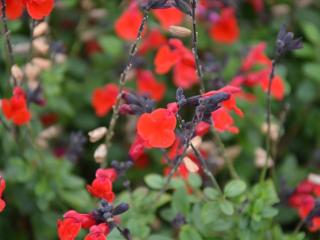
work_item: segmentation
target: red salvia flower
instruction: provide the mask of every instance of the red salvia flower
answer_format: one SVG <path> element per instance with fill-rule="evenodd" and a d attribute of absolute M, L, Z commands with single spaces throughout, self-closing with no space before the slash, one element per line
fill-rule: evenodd
<path fill-rule="evenodd" d="M 153 13 L 157 19 L 160 23 L 162 27 L 162 28 L 166 29 L 170 27 L 172 25 L 180 25 L 182 22 L 184 18 L 184 14 L 182 12 L 175 8 L 168 8 L 166 9 L 159 9 L 153 10 Z"/>
<path fill-rule="evenodd" d="M 54 0 L 7 0 L 6 3 L 7 7 L 6 8 L 6 13 L 9 19 L 15 19 L 19 18 L 22 14 L 24 9 L 26 8 L 28 13 L 30 17 L 36 20 L 40 20 L 49 15 L 51 12 L 53 8 L 54 4 Z M 1 8 L 1 4 L 0 2 L 0 6 Z"/>
<path fill-rule="evenodd" d="M 1 199 L 3 195 L 4 189 L 5 191 L 6 185 L 5 181 L 0 175 L 0 211 L 1 213 L 4 209 L 6 205 L 5 201 Z"/>
<path fill-rule="evenodd" d="M 140 24 L 141 24 L 143 17 L 141 12 L 136 4 L 132 4 L 129 8 L 129 9 L 124 12 L 116 22 L 115 25 L 115 31 L 118 36 L 123 39 L 128 41 L 132 41 L 136 39 Z"/>
<path fill-rule="evenodd" d="M 264 1 L 262 0 L 247 0 L 252 6 L 255 11 L 255 12 L 260 13 L 264 10 Z"/>
<path fill-rule="evenodd" d="M 111 109 L 114 104 L 115 104 L 118 93 L 118 89 L 117 85 L 113 84 L 108 84 L 101 88 L 97 88 L 93 93 L 92 100 L 92 105 L 94 108 L 97 116 L 102 117 L 106 115 Z"/>
<path fill-rule="evenodd" d="M 79 233 L 81 229 L 81 224 L 80 222 L 73 218 L 66 218 L 62 220 L 58 220 L 57 224 L 58 228 L 58 235 L 60 240 L 74 240 L 77 236 Z"/>
<path fill-rule="evenodd" d="M 116 179 L 117 175 L 115 170 L 113 169 L 98 169 L 96 173 L 96 177 L 93 181 L 91 185 L 87 185 L 87 190 L 94 196 L 103 199 L 108 202 L 112 202 L 114 200 L 115 196 L 113 192 L 112 191 L 112 184 L 115 179 Z"/>
<path fill-rule="evenodd" d="M 143 140 L 138 134 L 135 138 L 135 139 L 131 146 L 129 151 L 129 155 L 133 160 L 137 160 L 138 159 L 143 155 L 145 147 L 145 140 Z"/>
<path fill-rule="evenodd" d="M 159 101 L 163 98 L 166 88 L 165 84 L 157 82 L 151 71 L 145 70 L 137 70 L 136 72 L 137 80 L 137 84 L 138 92 L 141 94 L 145 94 L 149 95 L 152 99 L 156 101 Z"/>
<path fill-rule="evenodd" d="M 191 88 L 194 84 L 198 83 L 198 79 L 195 68 L 195 63 L 192 52 L 184 46 L 180 39 L 170 39 L 167 44 L 161 47 L 158 51 L 156 55 L 154 63 L 156 68 L 155 70 L 157 74 L 165 74 L 169 72 L 173 67 L 174 71 L 174 82 L 176 86 L 181 87 L 185 89 Z"/>
<path fill-rule="evenodd" d="M 173 144 L 176 137 L 175 136 L 176 119 L 174 114 L 166 109 L 161 108 L 155 110 L 151 113 L 145 113 L 141 115 L 138 121 L 137 126 L 137 131 L 139 135 L 150 147 L 163 148 L 167 148 Z"/>
<path fill-rule="evenodd" d="M 105 240 L 106 238 L 106 237 L 110 231 L 110 230 L 107 224 L 103 223 L 100 223 L 102 224 L 92 226 L 89 233 L 85 238 L 85 240 Z"/>
<path fill-rule="evenodd" d="M 239 32 L 240 32 L 239 28 L 235 14 L 234 9 L 230 8 L 226 8 L 221 11 L 221 13 L 219 19 L 215 22 L 214 22 L 212 27 L 210 30 L 210 35 L 215 41 L 220 43 L 231 44 L 235 42 L 239 37 Z"/>
<path fill-rule="evenodd" d="M 4 116 L 9 120 L 11 120 L 14 124 L 19 126 L 25 124 L 29 122 L 31 118 L 31 115 L 27 107 L 27 103 L 26 98 L 24 91 L 20 87 L 16 87 L 13 92 L 13 96 L 9 99 L 2 99 L 1 103 Z"/>

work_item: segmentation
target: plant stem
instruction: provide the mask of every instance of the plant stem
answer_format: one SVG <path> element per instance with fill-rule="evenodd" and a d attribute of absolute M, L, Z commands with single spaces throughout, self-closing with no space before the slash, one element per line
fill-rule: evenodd
<path fill-rule="evenodd" d="M 144 30 L 148 17 L 148 15 L 149 11 L 145 10 L 144 12 L 144 16 L 139 28 L 136 40 L 135 41 L 132 45 L 130 50 L 128 63 L 127 64 L 120 77 L 119 83 L 118 88 L 119 86 L 119 92 L 116 99 L 116 102 L 113 107 L 113 112 L 109 125 L 105 140 L 107 148 L 107 150 L 109 149 L 111 145 L 111 141 L 114 135 L 114 131 L 116 124 L 117 121 L 119 117 L 119 109 L 121 104 L 121 100 L 125 85 L 127 79 L 127 75 L 132 66 L 134 57 L 135 57 L 137 51 L 138 45 L 142 37 L 142 34 Z M 105 167 L 106 165 L 106 160 L 105 160 L 101 163 L 101 167 Z"/>
<path fill-rule="evenodd" d="M 5 0 L 1 0 L 1 6 L 2 4 L 1 13 L 1 18 L 3 25 L 3 34 L 5 39 L 8 56 L 8 63 L 10 71 L 11 71 L 11 69 L 14 63 L 14 57 L 12 43 L 10 37 L 10 32 L 8 26 L 6 12 L 6 2 Z M 17 81 L 14 76 L 12 76 L 13 80 L 13 85 L 16 86 L 18 85 Z M 11 72 L 10 72 L 10 76 L 11 74 Z"/>
<path fill-rule="evenodd" d="M 222 156 L 226 163 L 230 174 L 233 178 L 238 179 L 240 178 L 236 170 L 233 165 L 232 160 L 227 157 L 225 148 L 224 144 L 221 139 L 219 135 L 215 129 L 213 128 L 215 127 L 211 127 L 211 131 L 214 137 L 215 143 L 217 144 L 217 148 L 219 152 L 219 155 Z"/>
<path fill-rule="evenodd" d="M 260 176 L 260 180 L 261 182 L 265 180 L 269 163 L 269 159 L 271 155 L 271 142 L 272 140 L 270 134 L 271 136 L 271 89 L 273 81 L 275 74 L 276 63 L 276 59 L 272 60 L 272 65 L 269 77 L 268 87 L 267 96 L 267 107 L 266 109 L 267 115 L 266 119 L 267 123 L 267 133 L 266 146 L 266 150 L 267 154 L 265 163 Z"/>
<path fill-rule="evenodd" d="M 198 34 L 197 30 L 196 13 L 197 2 L 196 0 L 192 0 L 191 4 L 192 6 L 192 49 L 193 54 L 195 59 L 196 71 L 199 78 L 200 86 L 200 94 L 204 94 L 205 92 L 205 84 L 204 84 L 202 68 L 200 64 L 199 56 L 198 51 Z"/>
<path fill-rule="evenodd" d="M 198 151 L 192 143 L 190 145 L 197 158 L 199 159 L 203 168 L 204 173 L 209 177 L 215 187 L 221 194 L 223 193 L 222 190 L 219 185 L 216 179 L 210 170 L 206 162 L 206 161 L 201 154 L 202 153 Z"/>

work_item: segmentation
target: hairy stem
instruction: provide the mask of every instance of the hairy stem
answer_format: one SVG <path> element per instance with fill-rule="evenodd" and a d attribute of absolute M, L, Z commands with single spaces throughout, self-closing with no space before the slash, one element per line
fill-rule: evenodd
<path fill-rule="evenodd" d="M 7 20 L 6 11 L 6 2 L 5 0 L 1 0 L 1 18 L 3 26 L 3 37 L 4 35 L 7 50 L 8 58 L 8 65 L 11 72 L 11 67 L 12 67 L 14 63 L 14 59 L 13 48 L 12 43 L 10 37 L 10 33 Z M 16 86 L 18 85 L 17 81 L 14 76 L 12 76 L 13 80 L 13 85 Z"/>
<path fill-rule="evenodd" d="M 196 0 L 192 0 L 192 4 L 191 2 L 192 8 L 192 50 L 195 60 L 196 69 L 200 84 L 200 92 L 201 94 L 205 93 L 205 86 L 203 78 L 203 74 L 202 67 L 200 63 L 198 51 L 198 34 L 197 30 L 196 13 L 197 2 Z"/>
<path fill-rule="evenodd" d="M 117 121 L 119 117 L 119 111 L 121 103 L 121 99 L 124 89 L 127 78 L 127 75 L 130 69 L 132 68 L 133 60 L 135 56 L 137 51 L 138 45 L 142 37 L 143 32 L 148 18 L 148 13 L 149 13 L 146 9 L 144 12 L 144 16 L 139 28 L 136 40 L 135 41 L 132 45 L 130 50 L 128 63 L 127 64 L 124 69 L 120 77 L 119 83 L 118 88 L 119 86 L 119 91 L 118 95 L 116 99 L 116 102 L 113 107 L 113 113 L 108 127 L 108 131 L 106 135 L 105 141 L 106 141 L 107 150 L 109 149 L 111 145 L 111 141 L 114 135 L 114 131 Z M 101 163 L 101 167 L 105 167 L 106 165 L 106 160 L 105 160 Z"/>

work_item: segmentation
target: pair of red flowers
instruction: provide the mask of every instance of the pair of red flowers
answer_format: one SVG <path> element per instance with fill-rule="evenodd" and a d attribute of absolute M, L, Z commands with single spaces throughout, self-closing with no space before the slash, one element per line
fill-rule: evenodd
<path fill-rule="evenodd" d="M 88 234 L 85 238 L 85 240 L 105 240 L 110 230 L 106 223 L 97 223 L 97 222 L 92 214 L 82 214 L 72 210 L 64 214 L 63 219 L 58 221 L 58 234 L 60 240 L 74 240 L 79 233 L 82 227 L 84 229 L 89 229 L 90 232 Z M 96 173 L 96 177 L 93 181 L 92 184 L 87 186 L 87 189 L 92 195 L 110 203 L 114 200 L 115 196 L 112 190 L 112 184 L 115 180 L 117 178 L 117 174 L 115 170 L 111 168 L 112 169 L 98 169 Z"/>
<path fill-rule="evenodd" d="M 316 205 L 316 199 L 320 197 L 320 184 L 316 184 L 308 180 L 305 180 L 300 183 L 296 188 L 294 192 L 290 197 L 289 200 L 289 204 L 294 208 L 296 208 L 301 219 L 306 219 L 311 212 L 315 209 Z M 320 218 L 319 213 L 316 213 L 314 217 L 312 217 L 311 222 L 307 222 L 309 230 L 309 231 L 314 232 L 320 230 Z"/>
<path fill-rule="evenodd" d="M 40 20 L 49 15 L 51 12 L 53 8 L 54 4 L 54 0 L 5 0 L 6 2 L 6 15 L 7 15 L 9 19 L 16 19 L 20 17 L 25 9 L 26 9 L 28 13 L 33 19 Z M 0 6 L 1 8 L 1 4 L 0 2 Z"/>
<path fill-rule="evenodd" d="M 2 99 L 1 102 L 2 111 L 7 120 L 11 120 L 14 124 L 19 126 L 25 124 L 29 122 L 31 118 L 31 115 L 29 111 L 27 106 L 26 95 L 22 88 L 18 87 L 16 87 L 13 92 L 13 96 L 9 99 Z"/>
<path fill-rule="evenodd" d="M 5 180 L 0 176 L 0 211 L 1 213 L 4 209 L 6 205 L 5 201 L 1 199 L 6 186 Z"/>

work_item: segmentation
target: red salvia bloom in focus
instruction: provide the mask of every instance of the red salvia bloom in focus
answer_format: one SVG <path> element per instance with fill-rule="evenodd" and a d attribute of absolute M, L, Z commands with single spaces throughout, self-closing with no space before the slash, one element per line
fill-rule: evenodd
<path fill-rule="evenodd" d="M 115 25 L 115 31 L 118 36 L 123 39 L 128 41 L 132 41 L 136 39 L 139 28 L 143 18 L 143 16 L 138 7 L 136 4 L 132 4 L 129 8 L 129 9 L 124 12 L 116 22 Z"/>
<path fill-rule="evenodd" d="M 4 209 L 6 205 L 5 201 L 1 199 L 3 195 L 4 189 L 5 191 L 6 185 L 5 181 L 0 175 L 0 211 L 1 213 Z"/>
<path fill-rule="evenodd" d="M 166 148 L 170 146 L 174 143 L 176 137 L 175 136 L 176 118 L 174 114 L 166 109 L 162 108 L 154 110 L 152 113 L 145 113 L 141 115 L 138 121 L 137 126 L 137 131 L 140 137 L 151 147 L 162 148 Z"/>
<path fill-rule="evenodd" d="M 25 124 L 29 122 L 31 118 L 31 115 L 27 107 L 27 103 L 25 93 L 20 87 L 16 87 L 13 92 L 13 96 L 9 99 L 2 99 L 1 103 L 4 116 L 9 120 L 11 120 L 14 124 L 19 126 Z"/>
<path fill-rule="evenodd" d="M 92 100 L 92 105 L 94 108 L 97 116 L 102 117 L 106 115 L 111 109 L 114 104 L 115 104 L 118 93 L 118 89 L 117 85 L 113 84 L 108 84 L 101 88 L 97 88 L 93 93 Z"/>
<path fill-rule="evenodd" d="M 210 35 L 215 41 L 220 43 L 231 44 L 235 42 L 239 37 L 239 32 L 240 32 L 239 28 L 235 14 L 234 9 L 230 8 L 226 8 L 221 11 L 221 13 L 219 19 L 215 22 L 214 22 L 212 27 L 210 30 Z"/>
<path fill-rule="evenodd" d="M 181 87 L 185 89 L 191 88 L 194 84 L 198 83 L 198 79 L 195 68 L 195 63 L 192 52 L 184 46 L 180 39 L 170 39 L 167 44 L 161 47 L 158 51 L 156 55 L 154 63 L 156 68 L 156 74 L 165 74 L 169 72 L 173 67 L 174 71 L 174 82 L 176 86 Z"/>
<path fill-rule="evenodd" d="M 165 9 L 159 9 L 153 10 L 153 13 L 160 23 L 162 27 L 162 28 L 166 29 L 170 27 L 172 25 L 180 25 L 182 22 L 184 18 L 184 14 L 182 12 L 175 8 L 169 8 Z"/>
<path fill-rule="evenodd" d="M 156 101 L 160 101 L 163 98 L 166 88 L 165 84 L 157 82 L 151 71 L 145 70 L 137 70 L 136 74 L 137 78 L 137 84 L 138 92 L 142 94 L 148 94 L 152 99 Z"/>
<path fill-rule="evenodd" d="M 102 224 L 92 226 L 89 233 L 85 238 L 85 240 L 105 240 L 107 235 L 109 234 L 110 230 L 107 224 L 103 223 L 100 223 Z"/>
<path fill-rule="evenodd" d="M 36 20 L 40 20 L 49 15 L 51 12 L 53 8 L 54 4 L 54 0 L 7 0 L 6 3 L 6 13 L 9 19 L 15 19 L 19 18 L 22 14 L 24 9 L 26 8 L 28 13 L 30 17 Z M 0 6 L 1 8 L 1 4 L 0 2 Z"/>
<path fill-rule="evenodd" d="M 116 171 L 113 169 L 98 169 L 96 173 L 96 177 L 93 181 L 91 185 L 87 185 L 87 190 L 94 196 L 103 199 L 108 202 L 112 202 L 114 200 L 115 196 L 113 192 L 112 191 L 112 184 L 115 179 L 116 179 L 117 175 Z"/>

